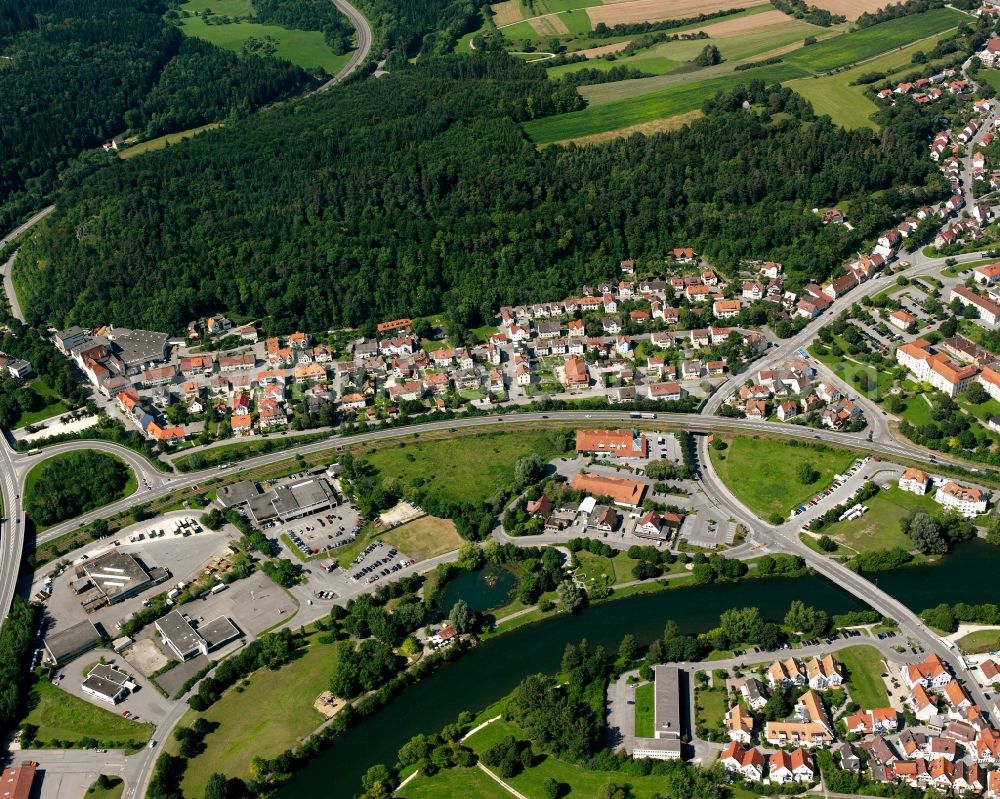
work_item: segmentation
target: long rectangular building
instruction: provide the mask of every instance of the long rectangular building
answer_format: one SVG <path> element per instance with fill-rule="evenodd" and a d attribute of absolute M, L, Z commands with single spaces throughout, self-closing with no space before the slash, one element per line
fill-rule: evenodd
<path fill-rule="evenodd" d="M 633 430 L 623 429 L 610 430 L 604 429 L 585 430 L 581 429 L 576 431 L 576 449 L 579 454 L 598 455 L 616 458 L 648 458 L 648 441 L 645 436 Z"/>

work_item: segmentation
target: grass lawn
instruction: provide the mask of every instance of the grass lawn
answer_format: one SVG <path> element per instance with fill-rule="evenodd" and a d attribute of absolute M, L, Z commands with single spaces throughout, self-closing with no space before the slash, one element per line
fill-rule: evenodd
<path fill-rule="evenodd" d="M 1000 414 L 1000 403 L 993 398 L 989 398 L 982 403 L 974 404 L 968 401 L 963 395 L 956 399 L 959 405 L 965 409 L 974 416 L 982 420 L 987 420 L 992 416 Z"/>
<path fill-rule="evenodd" d="M 725 714 L 727 710 L 727 695 L 724 687 L 719 686 L 710 688 L 699 688 L 695 693 L 696 711 L 696 724 L 709 730 L 721 730 L 724 724 Z"/>
<path fill-rule="evenodd" d="M 32 495 L 38 488 L 38 483 L 41 477 L 44 467 L 60 460 L 73 460 L 75 452 L 67 452 L 46 458 L 35 465 L 28 473 L 25 479 L 24 494 L 25 507 L 30 507 Z M 108 498 L 107 504 L 132 495 L 137 489 L 138 485 L 136 476 L 130 467 L 114 455 L 100 451 L 93 452 L 102 458 L 117 460 L 124 464 L 128 472 L 128 479 L 122 491 L 117 495 Z M 36 524 L 36 528 L 40 531 L 48 528 L 45 526 Z M 96 505 L 83 510 L 86 512 L 102 505 Z"/>
<path fill-rule="evenodd" d="M 179 132 L 168 134 L 136 144 L 121 151 L 118 156 L 123 159 L 128 159 L 145 153 L 162 149 L 168 146 L 173 145 L 207 131 L 222 127 L 222 123 L 211 123 Z"/>
<path fill-rule="evenodd" d="M 963 652 L 970 654 L 976 654 L 992 652 L 1000 650 L 1000 629 L 994 629 L 992 630 L 978 630 L 967 634 L 958 640 L 958 644 Z"/>
<path fill-rule="evenodd" d="M 829 485 L 834 474 L 842 473 L 858 455 L 855 451 L 820 447 L 816 445 L 803 445 L 790 441 L 752 437 L 736 437 L 725 441 L 730 445 L 722 452 L 710 448 L 713 465 L 722 480 L 744 504 L 763 518 L 775 513 L 785 517 L 793 507 Z M 818 480 L 806 485 L 800 484 L 796 472 L 802 463 L 810 463 L 819 474 Z"/>
<path fill-rule="evenodd" d="M 860 382 L 863 376 L 867 377 L 869 389 L 864 392 L 867 396 L 871 396 L 871 386 L 875 386 L 876 392 L 874 399 L 880 399 L 887 395 L 892 386 L 892 378 L 889 373 L 877 370 L 872 366 L 858 362 L 844 355 L 842 351 L 838 352 L 835 347 L 831 347 L 829 353 L 825 355 L 816 355 L 813 347 L 809 349 L 810 354 L 826 366 L 839 377 L 859 391 Z"/>
<path fill-rule="evenodd" d="M 33 411 L 23 413 L 14 429 L 19 429 L 27 426 L 36 424 L 50 418 L 61 415 L 69 410 L 57 392 L 52 389 L 44 377 L 37 377 L 28 384 L 46 403 L 43 407 Z"/>
<path fill-rule="evenodd" d="M 901 417 L 906 419 L 919 428 L 932 421 L 930 404 L 926 401 L 923 395 L 918 394 L 907 399 L 904 403 L 904 409 L 899 414 Z"/>
<path fill-rule="evenodd" d="M 398 478 L 403 484 L 418 486 L 449 503 L 465 502 L 476 503 L 488 499 L 500 489 L 513 485 L 515 462 L 522 456 L 536 454 L 547 460 L 563 453 L 555 451 L 550 441 L 551 431 L 531 430 L 527 431 L 498 432 L 432 440 L 409 439 L 397 445 L 359 453 L 385 477 Z"/>
<path fill-rule="evenodd" d="M 568 797 L 598 797 L 606 785 L 627 783 L 631 786 L 633 799 L 653 799 L 664 792 L 664 781 L 662 777 L 646 776 L 634 777 L 618 772 L 593 771 L 579 765 L 571 764 L 547 755 L 540 763 L 507 780 L 510 785 L 529 799 L 542 799 L 545 795 L 545 784 L 551 778 L 570 786 Z M 467 743 L 480 755 L 490 746 L 508 735 L 512 735 L 519 740 L 526 740 L 526 735 L 515 726 L 503 721 L 499 721 L 491 724 L 468 739 Z M 403 793 L 410 799 L 408 791 Z"/>
<path fill-rule="evenodd" d="M 188 713 L 182 722 L 188 726 L 200 715 L 221 725 L 205 738 L 206 750 L 189 762 L 182 784 L 183 796 L 202 796 L 209 776 L 217 770 L 231 776 L 249 777 L 250 764 L 254 756 L 274 757 L 314 730 L 325 719 L 313 706 L 316 697 L 327 688 L 336 666 L 336 644 L 319 644 L 315 633 L 302 656 L 274 672 L 264 668 L 249 678 L 249 685 L 241 691 L 231 689 L 203 714 Z M 166 744 L 167 750 L 176 754 L 178 744 L 172 736 Z"/>
<path fill-rule="evenodd" d="M 719 91 L 725 91 L 738 84 L 758 80 L 770 83 L 801 77 L 804 73 L 800 68 L 784 63 L 681 85 L 669 87 L 638 96 L 598 105 L 593 105 L 583 110 L 530 121 L 523 126 L 530 138 L 537 143 L 551 143 L 622 128 L 657 119 L 671 117 L 700 108 L 704 100 Z"/>
<path fill-rule="evenodd" d="M 835 657 L 843 663 L 847 671 L 850 697 L 863 708 L 868 709 L 887 706 L 889 701 L 883 680 L 880 675 L 885 669 L 881 654 L 873 647 L 865 645 L 847 647 L 836 653 Z"/>
<path fill-rule="evenodd" d="M 121 777 L 108 775 L 101 775 L 108 776 L 110 787 L 103 789 L 98 787 L 97 782 L 90 786 L 84 795 L 84 799 L 121 799 L 124 789 L 124 782 Z"/>
<path fill-rule="evenodd" d="M 654 719 L 655 687 L 654 683 L 650 682 L 636 687 L 634 692 L 635 700 L 635 735 L 639 737 L 652 738 L 654 734 Z"/>
<path fill-rule="evenodd" d="M 452 520 L 426 516 L 402 525 L 380 536 L 386 543 L 419 562 L 460 548 L 463 540 L 458 533 Z"/>
<path fill-rule="evenodd" d="M 941 8 L 918 14 L 903 17 L 849 33 L 803 48 L 785 56 L 785 61 L 812 72 L 823 72 L 874 57 L 895 48 L 910 44 L 917 40 L 939 33 L 969 20 L 968 15 L 952 9 Z"/>
<path fill-rule="evenodd" d="M 326 43 L 322 32 L 287 29 L 276 25 L 247 22 L 207 25 L 202 16 L 192 16 L 181 21 L 181 30 L 187 35 L 199 38 L 231 51 L 240 52 L 249 38 L 262 39 L 269 36 L 277 41 L 275 55 L 308 70 L 322 69 L 332 76 L 350 59 L 350 54 L 336 55 Z"/>
<path fill-rule="evenodd" d="M 67 741 L 77 744 L 85 739 L 94 739 L 105 744 L 120 742 L 124 744 L 136 743 L 140 746 L 148 741 L 154 730 L 153 725 L 126 720 L 117 713 L 94 705 L 54 686 L 48 680 L 38 680 L 32 688 L 29 703 L 32 708 L 24 721 L 38 727 L 37 739 L 42 742 Z"/>
<path fill-rule="evenodd" d="M 406 799 L 454 799 L 454 797 L 475 797 L 479 799 L 510 799 L 510 794 L 487 774 L 477 767 L 440 770 L 432 778 L 420 773 L 397 795 Z"/>
<path fill-rule="evenodd" d="M 898 547 L 908 550 L 912 548 L 912 542 L 900 529 L 900 520 L 915 511 L 923 511 L 937 516 L 941 506 L 934 502 L 931 493 L 922 496 L 904 491 L 894 484 L 887 491 L 883 491 L 864 503 L 869 507 L 868 511 L 858 519 L 836 523 L 820 531 L 833 538 L 840 544 L 859 552 Z"/>

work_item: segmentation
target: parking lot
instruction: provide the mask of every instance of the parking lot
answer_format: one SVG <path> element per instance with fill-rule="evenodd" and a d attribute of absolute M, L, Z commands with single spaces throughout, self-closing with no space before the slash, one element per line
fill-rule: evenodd
<path fill-rule="evenodd" d="M 361 515 L 356 507 L 348 502 L 328 510 L 285 523 L 278 523 L 266 532 L 274 536 L 287 535 L 293 546 L 298 550 L 296 554 L 303 558 L 310 558 L 354 541 L 362 525 Z"/>
<path fill-rule="evenodd" d="M 351 583 L 363 583 L 372 584 L 387 576 L 401 571 L 413 565 L 414 561 L 383 542 L 375 541 L 363 550 L 347 570 Z"/>
<path fill-rule="evenodd" d="M 716 548 L 733 543 L 736 533 L 736 523 L 720 516 L 707 509 L 703 509 L 686 517 L 679 536 L 692 545 L 705 548 Z"/>

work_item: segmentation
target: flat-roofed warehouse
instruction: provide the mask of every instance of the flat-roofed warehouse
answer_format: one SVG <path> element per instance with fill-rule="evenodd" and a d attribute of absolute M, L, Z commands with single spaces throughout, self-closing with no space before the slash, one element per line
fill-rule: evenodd
<path fill-rule="evenodd" d="M 81 687 L 84 692 L 111 704 L 116 704 L 127 696 L 129 692 L 134 690 L 136 686 L 129 675 L 109 665 L 103 664 L 97 664 L 90 671 L 85 680 L 81 683 Z"/>
<path fill-rule="evenodd" d="M 227 617 L 219 617 L 202 625 L 196 630 L 190 621 L 180 611 L 176 610 L 153 622 L 165 644 L 183 661 L 200 654 L 206 655 L 211 651 L 240 636 L 240 631 Z"/>
<path fill-rule="evenodd" d="M 164 569 L 156 568 L 148 569 L 132 555 L 124 552 L 110 552 L 82 565 L 82 569 L 88 580 L 109 603 L 121 602 L 166 579 L 169 575 Z"/>
<path fill-rule="evenodd" d="M 654 666 L 654 738 L 635 738 L 632 756 L 636 758 L 665 759 L 680 759 L 683 753 L 682 732 L 682 707 L 683 699 L 681 689 L 682 672 L 676 665 L 668 664 Z"/>
<path fill-rule="evenodd" d="M 336 505 L 336 495 L 327 481 L 322 478 L 309 478 L 292 483 L 275 486 L 257 497 L 250 500 L 248 504 L 251 515 L 258 524 L 269 519 L 277 518 L 282 521 L 287 521 L 316 513 Z"/>
<path fill-rule="evenodd" d="M 102 637 L 92 622 L 85 620 L 65 629 L 47 636 L 44 641 L 44 646 L 50 660 L 57 664 L 62 663 L 90 650 L 99 644 Z"/>
<path fill-rule="evenodd" d="M 115 352 L 124 363 L 128 374 L 136 374 L 149 364 L 165 361 L 168 337 L 166 333 L 138 329 L 114 328 L 107 335 L 108 340 L 113 343 Z"/>

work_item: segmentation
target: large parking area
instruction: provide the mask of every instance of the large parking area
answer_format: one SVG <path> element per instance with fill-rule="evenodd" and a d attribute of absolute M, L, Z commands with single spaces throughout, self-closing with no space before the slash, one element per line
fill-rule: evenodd
<path fill-rule="evenodd" d="M 413 565 L 414 561 L 382 541 L 374 541 L 354 559 L 348 571 L 351 583 L 362 583 L 373 584 L 384 578 L 389 576 Z"/>
<path fill-rule="evenodd" d="M 312 515 L 284 523 L 278 522 L 268 530 L 268 534 L 278 537 L 286 535 L 297 552 L 292 553 L 305 560 L 322 554 L 354 541 L 362 525 L 361 515 L 357 508 L 348 502 L 334 508 Z"/>

